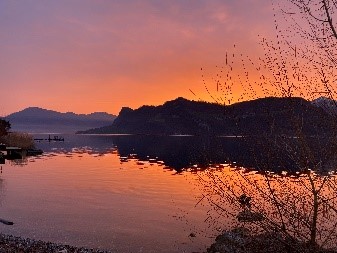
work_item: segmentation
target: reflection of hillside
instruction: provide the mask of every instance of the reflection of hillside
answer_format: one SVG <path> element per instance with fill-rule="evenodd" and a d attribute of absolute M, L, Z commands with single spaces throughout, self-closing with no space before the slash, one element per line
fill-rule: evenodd
<path fill-rule="evenodd" d="M 132 154 L 137 154 L 137 158 L 141 160 L 148 160 L 151 158 L 156 158 L 164 161 L 165 165 L 173 168 L 178 171 L 191 166 L 197 164 L 199 168 L 206 167 L 210 164 L 217 164 L 226 163 L 255 170 L 271 170 L 277 172 L 284 171 L 297 171 L 309 168 L 313 169 L 332 170 L 337 166 L 336 156 L 331 147 L 330 143 L 321 139 L 310 138 L 304 145 L 299 139 L 281 137 L 274 140 L 259 138 L 234 138 L 226 137 L 222 138 L 184 137 L 142 136 L 115 137 L 114 141 L 121 156 L 126 157 Z M 327 147 L 332 151 L 327 153 Z"/>
<path fill-rule="evenodd" d="M 226 144 L 218 138 L 211 139 L 199 137 L 186 137 L 140 136 L 131 136 L 127 138 L 123 137 L 117 138 L 114 141 L 121 156 L 127 156 L 130 154 L 137 154 L 137 158 L 140 160 L 148 160 L 152 158 L 157 158 L 160 160 L 164 161 L 165 165 L 173 168 L 178 171 L 196 164 L 200 166 L 206 166 L 212 163 L 223 163 L 228 161 L 229 152 L 235 153 L 236 150 L 242 141 L 238 139 L 233 140 L 230 138 L 226 140 Z M 231 147 L 231 149 L 226 151 L 223 147 Z"/>
<path fill-rule="evenodd" d="M 211 164 L 221 164 L 226 163 L 255 170 L 292 171 L 296 171 L 306 168 L 317 168 L 325 170 L 334 170 L 337 165 L 336 153 L 333 145 L 326 140 L 321 139 L 309 138 L 305 140 L 301 140 L 293 138 L 281 137 L 272 139 L 259 136 L 254 138 L 224 137 L 199 137 L 191 136 L 185 137 L 137 135 L 125 136 L 99 136 L 67 135 L 64 143 L 50 143 L 44 142 L 38 143 L 38 148 L 42 149 L 46 152 L 78 153 L 101 154 L 111 153 L 117 146 L 117 151 L 121 157 L 121 160 L 131 156 L 135 157 L 141 161 L 148 161 L 152 159 L 159 161 L 163 161 L 165 165 L 179 171 L 197 164 L 199 168 L 204 168 Z"/>

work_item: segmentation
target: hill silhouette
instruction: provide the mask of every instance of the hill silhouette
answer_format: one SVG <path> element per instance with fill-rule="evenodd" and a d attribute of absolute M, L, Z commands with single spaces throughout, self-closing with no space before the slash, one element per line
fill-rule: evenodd
<path fill-rule="evenodd" d="M 79 130 L 84 130 L 90 128 L 99 127 L 111 124 L 116 117 L 117 116 L 102 112 L 97 112 L 89 114 L 76 114 L 72 112 L 62 113 L 51 110 L 44 109 L 37 107 L 30 107 L 21 111 L 13 113 L 5 117 L 6 120 L 10 121 L 11 125 L 13 131 L 21 131 L 35 133 L 47 132 L 62 133 L 74 133 Z"/>
<path fill-rule="evenodd" d="M 127 107 L 122 108 L 119 115 L 111 125 L 103 127 L 77 132 L 83 134 L 144 134 L 167 135 L 183 134 L 196 135 L 250 135 L 273 134 L 282 135 L 295 135 L 299 133 L 309 135 L 315 135 L 328 134 L 334 131 L 335 120 L 333 116 L 321 108 L 302 98 L 283 98 L 269 97 L 234 104 L 227 106 L 217 104 L 198 101 L 191 101 L 183 98 L 179 98 L 165 103 L 159 106 L 143 106 L 134 110 Z"/>
<path fill-rule="evenodd" d="M 337 101 L 334 100 L 326 97 L 320 97 L 312 101 L 312 104 L 323 109 L 328 113 L 334 116 L 337 116 Z"/>

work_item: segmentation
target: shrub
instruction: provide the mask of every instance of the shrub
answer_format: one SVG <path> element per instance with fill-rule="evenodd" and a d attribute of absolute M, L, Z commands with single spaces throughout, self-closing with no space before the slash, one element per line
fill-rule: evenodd
<path fill-rule="evenodd" d="M 15 132 L 11 133 L 8 133 L 7 135 L 0 137 L 0 142 L 2 142 L 8 146 L 12 146 L 26 149 L 35 147 L 34 146 L 34 141 L 33 136 L 27 133 L 24 133 Z"/>
<path fill-rule="evenodd" d="M 9 130 L 11 127 L 10 123 L 8 121 L 1 119 L 0 120 L 0 137 L 3 136 L 7 135 Z"/>

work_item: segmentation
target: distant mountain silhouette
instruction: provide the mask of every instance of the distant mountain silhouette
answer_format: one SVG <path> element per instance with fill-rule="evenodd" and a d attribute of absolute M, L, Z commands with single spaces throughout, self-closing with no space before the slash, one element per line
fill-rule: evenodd
<path fill-rule="evenodd" d="M 323 109 L 302 98 L 284 98 L 268 97 L 234 104 L 227 106 L 211 103 L 196 101 L 192 101 L 182 98 L 178 98 L 172 101 L 169 101 L 159 106 L 143 106 L 135 110 L 125 107 L 121 111 L 115 121 L 109 126 L 77 132 L 87 134 L 106 134 L 110 133 L 119 134 L 145 134 L 168 135 L 180 134 L 203 135 L 292 135 L 300 134 L 313 135 L 329 134 L 334 130 L 335 121 L 333 117 Z"/>
<path fill-rule="evenodd" d="M 62 113 L 50 110 L 48 110 L 36 107 L 30 107 L 23 110 L 9 115 L 4 118 L 10 121 L 12 127 L 11 131 L 21 131 L 35 133 L 47 132 L 60 133 L 75 133 L 76 131 L 83 130 L 90 128 L 99 127 L 111 124 L 115 120 L 116 116 L 103 112 L 97 112 L 89 114 L 76 114 L 72 112 Z"/>
<path fill-rule="evenodd" d="M 323 109 L 330 114 L 336 116 L 337 114 L 337 101 L 334 100 L 326 97 L 320 97 L 312 101 L 312 104 Z"/>

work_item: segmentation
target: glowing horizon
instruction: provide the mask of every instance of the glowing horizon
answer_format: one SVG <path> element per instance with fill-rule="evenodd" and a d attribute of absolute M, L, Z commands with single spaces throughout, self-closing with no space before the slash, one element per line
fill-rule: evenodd
<path fill-rule="evenodd" d="M 73 1 L 27 1 L 23 2 L 5 1 L 0 2 L 0 23 L 2 47 L 1 46 L 0 76 L 2 103 L 0 107 L 0 117 L 33 106 L 61 112 L 89 113 L 103 111 L 117 115 L 122 107 L 127 106 L 135 109 L 143 105 L 158 105 L 178 97 L 184 97 L 191 100 L 199 100 L 212 101 L 204 86 L 202 75 L 206 74 L 210 79 L 216 70 L 216 66 L 224 65 L 226 52 L 230 52 L 235 44 L 241 52 L 254 58 L 263 53 L 258 36 L 274 36 L 272 4 L 268 1 L 245 0 L 238 2 L 216 0 L 212 1 L 174 1 L 166 2 L 150 0 L 146 1 Z M 209 84 L 214 91 L 212 83 L 208 80 Z"/>

